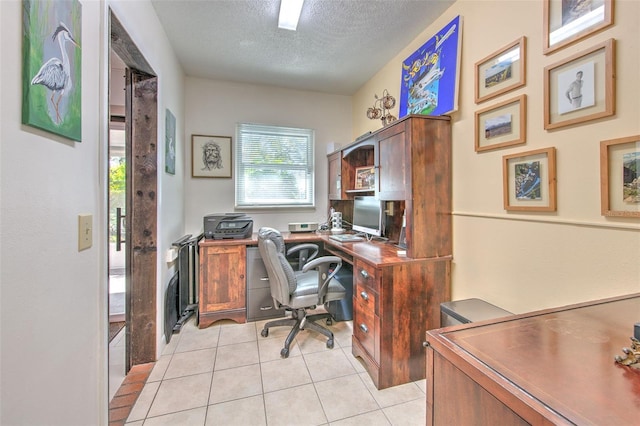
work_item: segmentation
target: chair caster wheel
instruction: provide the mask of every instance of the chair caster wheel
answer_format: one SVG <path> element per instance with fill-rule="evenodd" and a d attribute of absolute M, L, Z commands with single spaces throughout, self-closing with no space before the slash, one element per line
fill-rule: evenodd
<path fill-rule="evenodd" d="M 263 329 L 261 332 L 261 336 L 267 338 L 269 334 L 269 330 L 267 329 Z"/>
<path fill-rule="evenodd" d="M 328 339 L 330 340 L 327 340 L 326 346 L 328 349 L 332 349 L 334 347 L 334 343 L 333 339 Z"/>
<path fill-rule="evenodd" d="M 331 318 L 327 318 L 326 320 L 326 324 L 327 326 L 331 326 L 333 323 L 333 319 Z"/>
<path fill-rule="evenodd" d="M 283 348 L 280 353 L 281 357 L 284 358 L 288 358 L 289 354 L 289 349 L 287 348 Z"/>

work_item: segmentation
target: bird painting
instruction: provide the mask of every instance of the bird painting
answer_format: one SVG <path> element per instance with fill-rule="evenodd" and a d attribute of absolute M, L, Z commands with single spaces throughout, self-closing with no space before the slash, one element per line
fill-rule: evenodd
<path fill-rule="evenodd" d="M 60 112 L 60 102 L 64 95 L 71 90 L 72 86 L 71 71 L 69 57 L 66 50 L 67 41 L 80 49 L 79 43 L 77 43 L 68 27 L 61 21 L 52 36 L 53 42 L 57 40 L 60 50 L 61 58 L 53 57 L 43 64 L 31 81 L 31 85 L 43 85 L 51 92 L 50 101 L 55 113 L 55 123 L 59 125 L 63 121 Z"/>

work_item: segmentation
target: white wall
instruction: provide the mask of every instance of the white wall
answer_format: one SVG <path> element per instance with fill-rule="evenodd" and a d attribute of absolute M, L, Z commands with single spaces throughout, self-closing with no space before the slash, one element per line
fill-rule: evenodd
<path fill-rule="evenodd" d="M 640 2 L 633 0 L 615 1 L 615 26 L 548 56 L 542 54 L 543 4 L 539 1 L 493 1 L 459 0 L 354 95 L 354 136 L 380 126 L 363 116 L 374 95 L 386 89 L 399 98 L 400 63 L 458 14 L 463 18 L 459 111 L 452 114 L 453 136 L 453 239 L 454 254 L 452 280 L 452 299 L 480 297 L 515 313 L 640 291 L 640 227 L 638 218 L 605 218 L 600 215 L 599 158 L 599 142 L 603 140 L 640 134 L 640 80 Z M 553 131 L 543 129 L 543 68 L 610 38 L 617 39 L 617 101 L 616 116 Z M 506 213 L 502 203 L 502 156 L 552 146 L 557 148 L 558 212 L 534 214 Z M 524 93 L 528 96 L 526 145 L 480 153 L 474 152 L 474 113 L 478 110 Z M 527 37 L 527 75 L 525 87 L 478 105 L 474 101 L 475 63 L 524 35 Z"/>
<path fill-rule="evenodd" d="M 271 226 L 281 230 L 288 230 L 288 222 L 311 221 L 322 222 L 327 219 L 327 144 L 333 142 L 344 145 L 351 142 L 351 97 L 323 94 L 306 91 L 288 90 L 280 88 L 215 81 L 188 77 L 186 81 L 185 100 L 185 130 L 186 150 L 184 154 L 185 180 L 185 203 L 186 213 L 185 232 L 194 234 L 202 232 L 204 214 L 234 211 L 234 189 L 235 173 L 231 179 L 191 178 L 191 135 L 206 135 L 231 136 L 235 148 L 235 123 L 244 122 L 302 128 L 315 129 L 315 167 L 316 209 L 310 210 L 269 212 L 245 210 L 254 220 L 254 232 L 262 226 Z"/>
<path fill-rule="evenodd" d="M 82 49 L 83 55 L 82 143 L 73 142 L 21 124 L 21 65 L 22 1 L 0 1 L 1 66 L 0 71 L 0 235 L 0 383 L 0 425 L 107 425 L 108 394 L 107 389 L 107 312 L 106 165 L 108 45 L 108 5 L 112 6 L 121 21 L 159 76 L 159 146 L 164 147 L 164 108 L 170 108 L 177 118 L 179 137 L 183 134 L 183 119 L 182 74 L 149 1 L 82 1 Z M 158 307 L 163 306 L 161 295 L 168 279 L 169 266 L 164 263 L 163 251 L 181 234 L 184 220 L 182 205 L 182 159 L 179 155 L 176 177 L 164 174 L 164 158 L 159 159 L 159 222 Z M 93 246 L 88 250 L 77 252 L 77 214 L 93 214 Z M 159 320 L 158 336 L 161 347 L 162 324 Z M 181 137 L 177 148 L 182 152 Z"/>

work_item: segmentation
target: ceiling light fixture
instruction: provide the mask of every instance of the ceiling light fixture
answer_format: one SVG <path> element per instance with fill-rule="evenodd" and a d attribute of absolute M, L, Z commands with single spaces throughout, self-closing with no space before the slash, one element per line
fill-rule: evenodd
<path fill-rule="evenodd" d="M 279 16 L 278 27 L 284 29 L 295 31 L 297 27 L 301 12 L 304 0 L 281 0 L 281 3 Z"/>

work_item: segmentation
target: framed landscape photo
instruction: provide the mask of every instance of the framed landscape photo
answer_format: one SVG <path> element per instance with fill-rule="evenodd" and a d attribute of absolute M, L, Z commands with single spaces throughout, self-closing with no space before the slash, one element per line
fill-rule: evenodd
<path fill-rule="evenodd" d="M 478 111 L 475 114 L 475 151 L 479 152 L 501 148 L 526 143 L 526 95 L 520 96 L 500 103 Z"/>
<path fill-rule="evenodd" d="M 232 174 L 232 138 L 223 136 L 192 135 L 192 177 L 217 178 L 231 178 Z"/>
<path fill-rule="evenodd" d="M 548 130 L 571 125 L 609 116 L 615 115 L 615 39 L 610 39 L 606 41 L 549 66 L 544 69 L 544 128 Z"/>
<path fill-rule="evenodd" d="M 355 182 L 354 189 L 367 190 L 373 190 L 375 186 L 375 166 L 366 166 L 364 167 L 357 167 L 355 170 Z"/>
<path fill-rule="evenodd" d="M 603 216 L 624 217 L 640 217 L 640 135 L 609 140 L 601 141 L 600 150 L 601 192 L 601 212 Z"/>
<path fill-rule="evenodd" d="M 552 147 L 503 156 L 503 191 L 504 209 L 510 211 L 550 212 L 556 210 L 556 175 L 555 148 Z"/>
<path fill-rule="evenodd" d="M 475 102 L 480 103 L 525 85 L 526 83 L 526 38 L 524 36 L 486 57 L 475 64 Z"/>
<path fill-rule="evenodd" d="M 612 25 L 614 1 L 610 0 L 544 0 L 543 45 L 543 54 L 549 54 L 580 40 Z"/>

